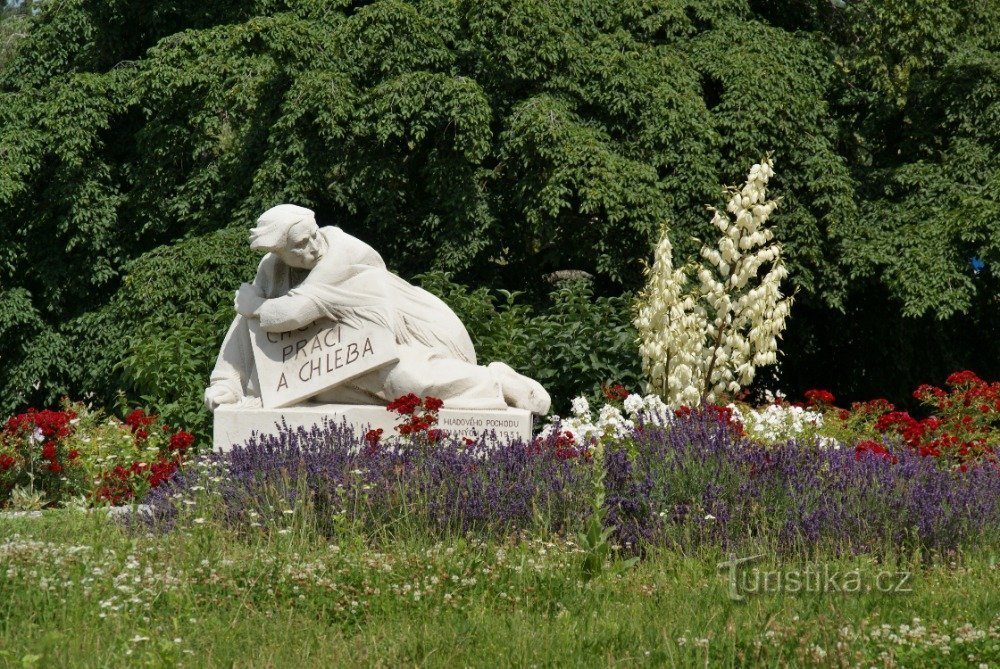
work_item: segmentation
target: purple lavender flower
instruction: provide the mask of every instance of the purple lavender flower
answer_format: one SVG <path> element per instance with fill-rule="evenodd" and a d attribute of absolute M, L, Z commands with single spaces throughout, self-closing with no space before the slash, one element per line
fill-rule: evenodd
<path fill-rule="evenodd" d="M 592 510 L 595 467 L 603 467 L 606 524 L 615 529 L 615 541 L 635 553 L 655 544 L 687 550 L 707 546 L 731 550 L 764 548 L 789 553 L 822 549 L 846 553 L 878 552 L 889 548 L 920 547 L 942 551 L 977 542 L 995 542 L 1000 534 L 1000 473 L 985 466 L 965 472 L 949 471 L 897 444 L 888 444 L 899 461 L 801 442 L 761 445 L 735 436 L 730 428 L 711 416 L 695 414 L 660 425 L 638 423 L 628 438 L 606 447 L 603 459 L 596 462 L 555 446 L 556 435 L 529 443 L 482 440 L 470 445 L 447 439 L 441 444 L 370 448 L 345 425 L 326 424 L 307 430 L 285 428 L 275 435 L 256 437 L 228 453 L 209 457 L 223 473 L 215 486 L 222 519 L 234 527 L 245 528 L 251 516 L 261 523 L 277 522 L 284 510 L 308 506 L 320 532 L 333 536 L 345 522 L 367 533 L 406 522 L 430 532 L 475 532 L 497 536 L 542 526 L 551 531 L 570 533 L 580 528 Z M 178 514 L 177 493 L 190 493 L 204 479 L 190 467 L 150 493 L 147 501 L 167 523 Z"/>
<path fill-rule="evenodd" d="M 500 442 L 484 438 L 470 445 L 447 439 L 438 444 L 370 448 L 347 427 L 328 424 L 311 430 L 286 428 L 273 436 L 255 437 L 223 456 L 211 456 L 225 469 L 218 496 L 225 520 L 235 525 L 244 524 L 251 512 L 263 523 L 302 503 L 310 506 L 322 532 L 334 533 L 334 515 L 346 515 L 350 523 L 369 529 L 405 519 L 422 524 L 432 531 L 485 531 L 499 533 L 529 528 L 542 517 L 553 531 L 568 530 L 588 513 L 588 487 L 593 475 L 592 464 L 561 459 L 544 439 L 528 445 L 522 441 Z M 147 500 L 163 519 L 177 514 L 174 495 L 196 486 L 199 477 L 188 471 L 152 492 Z"/>

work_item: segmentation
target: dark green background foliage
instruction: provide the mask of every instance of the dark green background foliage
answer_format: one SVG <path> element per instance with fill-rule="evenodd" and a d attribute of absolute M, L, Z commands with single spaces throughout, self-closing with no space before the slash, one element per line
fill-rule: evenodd
<path fill-rule="evenodd" d="M 505 290 L 491 291 L 485 288 L 469 289 L 452 281 L 450 276 L 440 271 L 418 276 L 420 284 L 446 301 L 467 326 L 472 337 L 481 363 L 502 359 L 515 368 L 528 370 L 559 402 L 558 411 L 566 410 L 565 400 L 582 393 L 597 399 L 601 387 L 615 381 L 635 390 L 641 388 L 641 370 L 635 344 L 637 333 L 631 323 L 632 294 L 610 297 L 595 297 L 591 283 L 582 279 L 562 281 L 552 289 L 545 310 L 537 310 L 523 300 L 521 294 Z"/>
<path fill-rule="evenodd" d="M 197 400 L 231 313 L 232 291 L 254 271 L 244 232 L 263 209 L 286 200 L 314 208 L 321 223 L 336 224 L 377 247 L 403 277 L 421 274 L 466 317 L 483 358 L 506 358 L 552 387 L 559 410 L 569 394 L 612 380 L 634 380 L 636 364 L 627 304 L 660 225 L 669 220 L 677 253 L 688 254 L 711 232 L 703 204 L 719 204 L 722 183 L 736 183 L 752 161 L 773 150 L 779 169 L 774 191 L 784 199 L 775 221 L 798 297 L 786 341 L 781 384 L 789 390 L 825 385 L 841 395 L 904 394 L 909 387 L 966 366 L 1000 377 L 998 273 L 1000 254 L 1000 4 L 970 0 L 853 0 L 842 10 L 823 0 L 460 0 L 141 2 L 133 0 L 42 0 L 39 12 L 4 10 L 0 24 L 0 413 L 89 391 L 105 402 L 120 387 L 179 421 L 204 421 Z M 544 275 L 569 268 L 594 274 L 592 285 L 566 284 L 551 294 Z M 987 263 L 978 275 L 969 266 L 973 255 Z"/>

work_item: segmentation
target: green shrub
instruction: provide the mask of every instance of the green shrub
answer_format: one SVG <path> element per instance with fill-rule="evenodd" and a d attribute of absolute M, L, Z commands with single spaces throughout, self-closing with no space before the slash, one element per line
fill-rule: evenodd
<path fill-rule="evenodd" d="M 544 308 L 538 310 L 518 299 L 521 294 L 504 290 L 469 289 L 452 281 L 448 274 L 435 272 L 419 275 L 418 280 L 424 288 L 436 294 L 449 304 L 466 325 L 473 340 L 481 365 L 496 360 L 505 361 L 518 371 L 539 381 L 553 397 L 553 411 L 565 413 L 571 398 L 583 392 L 596 398 L 602 386 L 617 381 L 635 392 L 640 388 L 640 372 L 636 332 L 631 323 L 631 294 L 614 297 L 596 297 L 591 281 L 582 279 L 562 281 L 554 287 Z"/>
<path fill-rule="evenodd" d="M 248 248 L 245 228 L 231 228 L 187 239 L 175 245 L 160 248 L 131 263 L 124 284 L 111 303 L 91 318 L 82 319 L 76 330 L 77 342 L 92 366 L 82 385 L 103 389 L 106 402 L 118 387 L 169 422 L 186 426 L 203 442 L 210 441 L 211 417 L 204 408 L 201 399 L 224 336 L 234 316 L 233 300 L 236 287 L 253 277 L 259 256 Z"/>

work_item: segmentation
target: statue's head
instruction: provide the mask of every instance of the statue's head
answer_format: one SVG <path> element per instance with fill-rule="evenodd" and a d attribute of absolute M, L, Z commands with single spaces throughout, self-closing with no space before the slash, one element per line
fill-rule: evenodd
<path fill-rule="evenodd" d="M 283 204 L 271 208 L 258 218 L 256 227 L 250 229 L 250 245 L 252 249 L 270 251 L 279 257 L 282 262 L 291 267 L 309 269 L 314 268 L 325 250 L 313 210 L 289 204 Z"/>

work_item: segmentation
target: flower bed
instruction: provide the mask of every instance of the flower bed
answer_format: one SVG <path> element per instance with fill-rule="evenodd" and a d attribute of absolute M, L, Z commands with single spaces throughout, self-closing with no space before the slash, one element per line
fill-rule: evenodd
<path fill-rule="evenodd" d="M 157 424 L 157 418 L 137 408 L 121 420 L 93 411 L 83 404 L 66 402 L 60 410 L 31 410 L 8 419 L 0 432 L 0 507 L 26 510 L 65 505 L 117 505 L 139 498 L 171 477 L 182 464 L 194 445 L 194 437 L 182 429 Z"/>
<path fill-rule="evenodd" d="M 572 417 L 552 420 L 532 442 L 496 443 L 450 435 L 436 427 L 440 399 L 401 396 L 387 408 L 401 417 L 394 436 L 375 430 L 357 437 L 345 426 L 332 425 L 256 438 L 225 455 L 206 455 L 193 467 L 180 468 L 194 441 L 186 431 L 154 426 L 157 418 L 136 410 L 120 421 L 72 404 L 57 411 L 30 411 L 9 419 L 0 435 L 0 491 L 9 509 L 65 503 L 116 504 L 146 498 L 159 520 L 186 521 L 214 514 L 239 531 L 255 532 L 281 526 L 281 518 L 302 507 L 323 534 L 338 535 L 346 526 L 372 533 L 406 525 L 434 533 L 469 532 L 498 536 L 527 529 L 569 534 L 602 520 L 619 546 L 637 553 L 654 544 L 684 549 L 707 545 L 732 550 L 760 548 L 786 553 L 814 550 L 867 553 L 902 547 L 942 550 L 997 540 L 1000 533 L 1000 468 L 998 454 L 1000 386 L 963 371 L 950 376 L 945 389 L 924 385 L 914 393 L 933 413 L 918 420 L 881 399 L 839 409 L 831 392 L 818 390 L 807 392 L 807 405 L 790 405 L 780 395 L 759 409 L 741 405 L 668 408 L 655 396 L 639 397 L 616 385 L 605 390 L 606 403 L 594 412 L 582 397 L 574 401 Z"/>
<path fill-rule="evenodd" d="M 566 534 L 584 527 L 600 499 L 602 519 L 621 548 L 638 552 L 653 544 L 685 549 L 709 544 L 731 550 L 763 548 L 785 554 L 821 548 L 836 553 L 876 553 L 901 547 L 942 551 L 980 542 L 995 541 L 1000 530 L 1000 480 L 995 447 L 988 446 L 954 467 L 890 433 L 844 445 L 822 430 L 842 430 L 858 416 L 841 416 L 830 394 L 812 393 L 813 413 L 826 422 L 799 424 L 800 437 L 764 442 L 743 424 L 738 408 L 714 406 L 668 411 L 657 400 L 615 391 L 594 422 L 586 402 L 575 402 L 573 418 L 551 424 L 532 442 L 491 443 L 456 439 L 433 428 L 433 414 L 440 404 L 414 397 L 391 406 L 405 418 L 396 441 L 371 433 L 360 439 L 343 427 L 331 425 L 255 439 L 223 456 L 211 455 L 147 497 L 161 519 L 182 520 L 217 513 L 227 524 L 245 531 L 263 531 L 294 510 L 306 507 L 322 532 L 332 536 L 348 526 L 376 533 L 402 524 L 428 531 L 471 531 L 493 535 L 531 528 Z M 858 409 L 873 426 L 879 422 L 866 405 Z"/>
<path fill-rule="evenodd" d="M 322 428 L 287 430 L 277 435 L 255 438 L 225 454 L 209 454 L 145 499 L 165 518 L 174 518 L 198 497 L 220 505 L 215 509 L 230 525 L 248 527 L 270 526 L 286 512 L 307 505 L 323 532 L 334 533 L 341 524 L 387 526 L 405 519 L 433 529 L 501 533 L 532 527 L 542 513 L 554 531 L 573 527 L 587 512 L 586 502 L 590 491 L 590 468 L 568 458 L 557 437 L 528 445 L 518 441 L 496 445 L 434 436 L 435 441 L 413 439 L 389 445 L 371 439 L 359 440 L 349 428 L 328 423 Z M 206 511 L 199 507 L 191 512 L 198 516 Z"/>
<path fill-rule="evenodd" d="M 898 449 L 895 462 L 871 453 L 824 447 L 819 440 L 761 444 L 737 437 L 731 427 L 709 413 L 674 421 L 667 427 L 645 426 L 632 443 L 609 447 L 605 459 L 608 517 L 622 542 L 637 545 L 650 542 L 684 548 L 709 542 L 733 549 L 765 546 L 782 553 L 822 548 L 835 552 L 879 552 L 890 547 L 910 546 L 944 550 L 971 542 L 996 540 L 1000 521 L 1000 474 L 986 463 L 960 472 L 940 468 L 934 460 L 907 449 Z"/>

